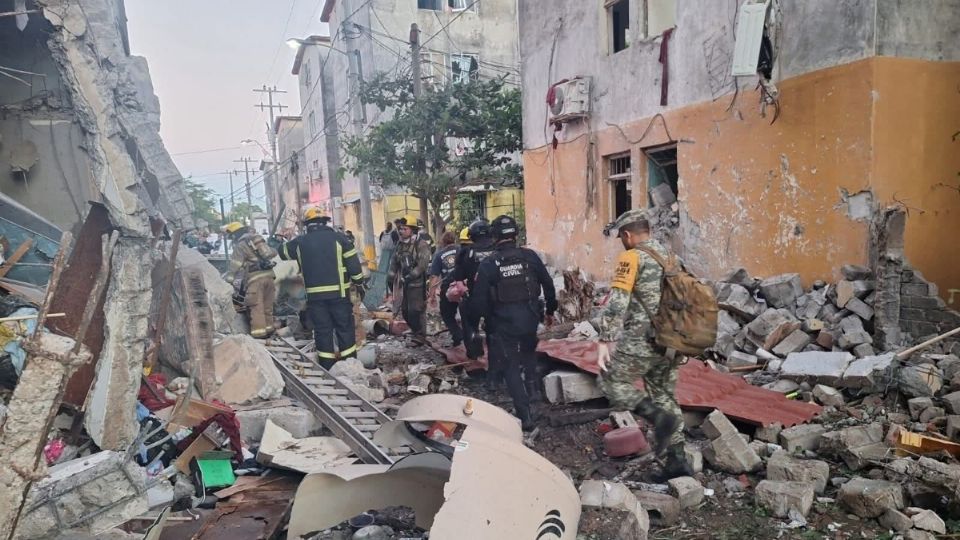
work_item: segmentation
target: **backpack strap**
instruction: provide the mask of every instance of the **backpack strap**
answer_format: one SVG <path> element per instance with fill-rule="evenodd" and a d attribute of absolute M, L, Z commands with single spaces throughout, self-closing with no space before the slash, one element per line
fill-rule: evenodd
<path fill-rule="evenodd" d="M 671 254 L 669 261 L 665 260 L 662 255 L 661 255 L 648 246 L 636 246 L 635 248 L 649 255 L 662 267 L 665 272 L 677 272 L 677 266 L 675 256 Z"/>

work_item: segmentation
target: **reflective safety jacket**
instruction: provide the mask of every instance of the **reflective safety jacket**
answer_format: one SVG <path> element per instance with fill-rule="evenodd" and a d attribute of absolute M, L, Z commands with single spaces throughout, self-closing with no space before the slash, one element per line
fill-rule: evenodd
<path fill-rule="evenodd" d="M 325 300 L 348 297 L 350 284 L 362 284 L 363 278 L 362 269 L 356 249 L 346 236 L 325 225 L 308 225 L 306 233 L 284 244 L 279 250 L 281 258 L 285 260 L 297 260 L 303 275 L 308 299 Z"/>
<path fill-rule="evenodd" d="M 245 286 L 256 280 L 267 278 L 273 280 L 275 276 L 271 262 L 273 258 L 277 256 L 277 252 L 267 244 L 263 237 L 258 234 L 248 232 L 235 241 L 231 253 L 226 280 L 232 284 L 237 277 L 242 277 Z"/>

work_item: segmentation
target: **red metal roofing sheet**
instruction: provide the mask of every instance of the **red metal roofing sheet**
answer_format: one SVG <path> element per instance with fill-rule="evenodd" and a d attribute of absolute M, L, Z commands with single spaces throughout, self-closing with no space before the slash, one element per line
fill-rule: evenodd
<path fill-rule="evenodd" d="M 700 361 L 691 359 L 680 368 L 676 396 L 681 408 L 710 411 L 717 408 L 732 419 L 759 426 L 781 423 L 785 427 L 807 422 L 819 413 L 822 408 L 815 404 L 786 399 L 783 394 L 750 385 L 740 377 L 718 372 Z M 570 363 L 585 371 L 596 374 L 600 372 L 596 363 L 597 343 L 589 341 L 546 340 L 539 343 L 538 350 L 557 360 Z"/>

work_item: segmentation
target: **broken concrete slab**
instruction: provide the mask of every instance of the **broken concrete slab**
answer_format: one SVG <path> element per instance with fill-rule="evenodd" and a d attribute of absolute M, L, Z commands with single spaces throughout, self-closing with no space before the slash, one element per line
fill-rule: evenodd
<path fill-rule="evenodd" d="M 741 367 L 747 367 L 756 366 L 758 363 L 758 356 L 753 355 L 738 351 L 733 351 L 727 355 L 727 361 L 725 365 L 730 368 Z"/>
<path fill-rule="evenodd" d="M 880 391 L 892 381 L 893 373 L 897 365 L 895 352 L 881 355 L 865 357 L 851 362 L 843 374 L 840 386 L 853 389 L 864 389 L 868 391 Z"/>
<path fill-rule="evenodd" d="M 946 534 L 946 526 L 944 521 L 933 510 L 910 507 L 904 510 L 905 514 L 910 516 L 914 526 L 918 529 L 941 535 Z"/>
<path fill-rule="evenodd" d="M 867 465 L 867 460 L 883 456 L 889 449 L 883 442 L 884 433 L 882 424 L 877 422 L 864 426 L 857 426 L 829 432 L 822 436 L 819 451 L 825 455 L 838 457 L 844 460 L 848 467 L 853 470 L 858 470 Z"/>
<path fill-rule="evenodd" d="M 859 345 L 872 343 L 872 337 L 867 331 L 855 331 L 842 334 L 837 341 L 837 346 L 844 350 L 850 350 Z"/>
<path fill-rule="evenodd" d="M 867 322 L 872 319 L 874 315 L 874 309 L 871 307 L 862 300 L 856 297 L 852 297 L 846 304 L 845 308 Z"/>
<path fill-rule="evenodd" d="M 701 449 L 698 447 L 687 444 L 684 444 L 684 455 L 687 462 L 690 466 L 694 474 L 702 472 L 703 468 L 703 455 Z"/>
<path fill-rule="evenodd" d="M 960 415 L 948 415 L 946 421 L 946 425 L 944 431 L 945 435 L 951 440 L 955 442 L 960 442 Z"/>
<path fill-rule="evenodd" d="M 177 260 L 178 272 L 191 271 L 198 271 L 202 274 L 214 325 L 214 330 L 220 334 L 246 334 L 249 330 L 249 326 L 244 316 L 235 310 L 232 300 L 234 291 L 232 286 L 222 279 L 219 271 L 209 261 L 206 257 L 195 250 L 186 248 L 177 250 Z M 184 301 L 184 297 L 175 290 L 171 302 L 171 310 L 168 316 L 169 320 L 179 320 L 176 315 L 184 311 L 180 304 Z M 174 324 L 170 330 L 176 332 L 177 328 Z M 170 337 L 170 333 L 165 331 L 165 339 Z"/>
<path fill-rule="evenodd" d="M 943 488 L 951 492 L 960 489 L 960 465 L 949 463 L 944 463 L 928 457 L 923 456 L 918 459 L 904 458 L 895 460 L 887 464 L 886 470 L 888 479 L 900 482 L 920 480 L 933 486 Z"/>
<path fill-rule="evenodd" d="M 760 290 L 763 297 L 770 306 L 776 308 L 794 308 L 797 299 L 803 292 L 799 273 L 790 273 L 771 277 L 763 280 L 760 284 Z"/>
<path fill-rule="evenodd" d="M 714 467 L 719 470 L 730 473 L 737 474 L 756 471 L 762 466 L 762 460 L 746 443 L 739 433 L 727 433 L 711 441 L 709 445 L 703 448 L 703 457 Z"/>
<path fill-rule="evenodd" d="M 545 396 L 550 403 L 556 404 L 581 402 L 603 397 L 603 393 L 599 387 L 596 376 L 579 371 L 554 371 L 543 378 Z"/>
<path fill-rule="evenodd" d="M 783 429 L 782 425 L 778 423 L 757 428 L 754 434 L 754 438 L 769 443 L 777 443 L 779 435 Z"/>
<path fill-rule="evenodd" d="M 933 406 L 933 400 L 929 397 L 918 397 L 907 400 L 908 410 L 912 419 L 917 420 L 923 411 Z M 960 400 L 960 391 L 957 394 L 957 399 Z M 946 396 L 944 396 L 943 399 L 946 404 Z"/>
<path fill-rule="evenodd" d="M 78 532 L 99 533 L 119 525 L 149 509 L 146 491 L 147 476 L 144 469 L 132 461 L 127 461 L 123 453 L 105 451 L 51 467 L 46 477 L 35 483 L 27 499 L 26 510 L 19 523 L 17 533 L 19 538 L 45 538 L 53 536 L 59 531 L 62 523 L 73 525 L 69 528 Z"/>
<path fill-rule="evenodd" d="M 930 532 L 917 529 L 910 529 L 904 533 L 903 538 L 905 540 L 937 540 L 937 536 Z"/>
<path fill-rule="evenodd" d="M 907 531 L 913 527 L 913 520 L 908 516 L 897 510 L 889 507 L 878 519 L 880 525 L 886 528 L 899 532 Z"/>
<path fill-rule="evenodd" d="M 872 345 L 868 343 L 863 343 L 852 347 L 851 352 L 858 358 L 862 358 L 874 356 L 876 355 L 876 351 Z"/>
<path fill-rule="evenodd" d="M 813 485 L 816 493 L 823 494 L 826 487 L 830 472 L 829 464 L 819 460 L 807 460 L 795 458 L 788 451 L 777 451 L 767 460 L 767 478 L 771 480 L 804 482 Z"/>
<path fill-rule="evenodd" d="M 387 381 L 380 369 L 368 370 L 356 357 L 336 362 L 329 372 L 356 393 L 368 401 L 375 402 L 383 401 L 386 397 Z"/>
<path fill-rule="evenodd" d="M 864 266 L 852 264 L 846 264 L 841 266 L 841 275 L 847 280 L 852 281 L 872 279 L 874 274 L 870 268 Z"/>
<path fill-rule="evenodd" d="M 648 513 L 630 490 L 624 484 L 595 480 L 586 480 L 580 486 L 581 503 L 584 508 L 606 508 L 623 510 L 633 517 L 624 521 L 617 537 L 627 539 L 646 539 L 650 526 Z"/>
<path fill-rule="evenodd" d="M 813 388 L 812 393 L 815 399 L 823 405 L 826 406 L 841 407 L 846 403 L 842 393 L 838 390 L 832 387 L 818 384 Z"/>
<path fill-rule="evenodd" d="M 948 412 L 952 414 L 960 414 L 960 391 L 957 391 L 944 395 L 940 398 Z M 915 400 L 909 400 L 908 404 L 913 401 Z M 931 403 L 926 406 L 932 406 L 932 401 Z M 917 399 L 925 399 L 923 398 L 914 398 Z M 912 408 L 911 413 L 912 415 Z"/>
<path fill-rule="evenodd" d="M 944 408 L 939 407 L 929 407 L 920 413 L 918 420 L 921 423 L 926 424 L 937 418 L 945 417 L 946 416 Z"/>
<path fill-rule="evenodd" d="M 781 357 L 785 357 L 791 353 L 798 352 L 804 349 L 807 345 L 811 343 L 812 339 L 806 332 L 798 328 L 791 333 L 776 345 L 771 352 L 776 355 Z"/>
<path fill-rule="evenodd" d="M 727 311 L 718 310 L 718 325 L 716 342 L 712 348 L 725 357 L 729 357 L 732 353 L 736 352 L 736 338 L 741 329 L 740 324 Z"/>
<path fill-rule="evenodd" d="M 826 350 L 832 350 L 836 338 L 833 332 L 827 329 L 822 329 L 817 335 L 815 342 L 815 344 L 821 347 Z"/>
<path fill-rule="evenodd" d="M 757 486 L 755 492 L 757 504 L 769 510 L 773 516 L 782 518 L 788 517 L 792 510 L 804 516 L 808 514 L 815 496 L 814 487 L 811 483 L 790 481 L 763 480 Z"/>
<path fill-rule="evenodd" d="M 782 447 L 789 452 L 793 452 L 797 449 L 815 451 L 819 450 L 821 438 L 826 431 L 826 428 L 818 424 L 801 424 L 781 431 L 779 435 L 779 442 Z"/>
<path fill-rule="evenodd" d="M 932 397 L 943 387 L 943 374 L 936 366 L 928 364 L 917 364 L 902 367 L 899 373 L 899 388 L 901 392 L 909 397 Z"/>
<path fill-rule="evenodd" d="M 837 307 L 850 309 L 848 306 L 851 300 L 864 298 L 870 291 L 874 290 L 875 286 L 873 282 L 864 280 L 851 281 L 849 280 L 839 280 L 836 285 L 836 291 L 837 299 L 836 303 Z"/>
<path fill-rule="evenodd" d="M 239 404 L 257 400 L 269 400 L 279 398 L 282 394 L 284 387 L 284 381 L 269 352 L 264 345 L 247 335 L 229 335 L 214 343 L 213 350 L 215 374 L 215 386 L 203 398 L 220 400 L 228 404 Z"/>
<path fill-rule="evenodd" d="M 704 487 L 695 479 L 691 477 L 686 476 L 674 478 L 667 481 L 671 489 L 671 493 L 679 500 L 681 509 L 693 508 L 697 506 L 703 501 L 705 494 Z"/>
<path fill-rule="evenodd" d="M 642 506 L 647 510 L 649 519 L 652 524 L 662 527 L 672 526 L 679 521 L 681 510 L 680 503 L 678 499 L 668 494 L 642 490 L 634 490 L 633 493 Z"/>
<path fill-rule="evenodd" d="M 845 334 L 848 333 L 864 332 L 863 320 L 858 316 L 854 315 L 850 315 L 840 319 L 839 325 L 841 332 Z"/>
<path fill-rule="evenodd" d="M 352 464 L 357 459 L 350 457 L 353 452 L 346 444 L 334 437 L 311 437 L 298 439 L 269 420 L 267 421 L 256 461 L 265 466 L 291 470 L 307 474 L 318 472 L 330 467 Z"/>
<path fill-rule="evenodd" d="M 855 358 L 851 354 L 844 352 L 798 352 L 789 354 L 781 367 L 781 377 L 801 382 L 817 383 L 829 385 L 836 385 L 842 378 L 850 363 Z"/>
<path fill-rule="evenodd" d="M 877 518 L 886 512 L 890 508 L 897 510 L 904 508 L 904 500 L 902 487 L 897 483 L 887 481 L 856 477 L 841 485 L 837 500 L 856 515 L 862 518 Z"/>

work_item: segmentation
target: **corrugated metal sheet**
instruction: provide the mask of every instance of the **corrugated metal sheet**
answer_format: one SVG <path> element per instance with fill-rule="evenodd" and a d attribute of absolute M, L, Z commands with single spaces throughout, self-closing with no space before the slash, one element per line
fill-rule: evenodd
<path fill-rule="evenodd" d="M 751 385 L 739 377 L 718 372 L 698 360 L 690 360 L 680 368 L 676 396 L 680 406 L 686 409 L 707 411 L 718 409 L 731 418 L 745 423 L 762 426 L 780 422 L 785 428 L 808 421 L 821 412 L 821 407 L 815 404 L 786 399 L 782 394 Z M 596 374 L 600 372 L 596 363 L 597 343 L 589 341 L 546 340 L 539 343 L 538 350 L 557 360 L 570 363 L 585 371 Z"/>
<path fill-rule="evenodd" d="M 768 5 L 768 1 L 759 3 L 746 3 L 741 6 L 737 20 L 734 50 L 732 62 L 732 76 L 748 76 L 756 74 L 763 31 Z"/>

